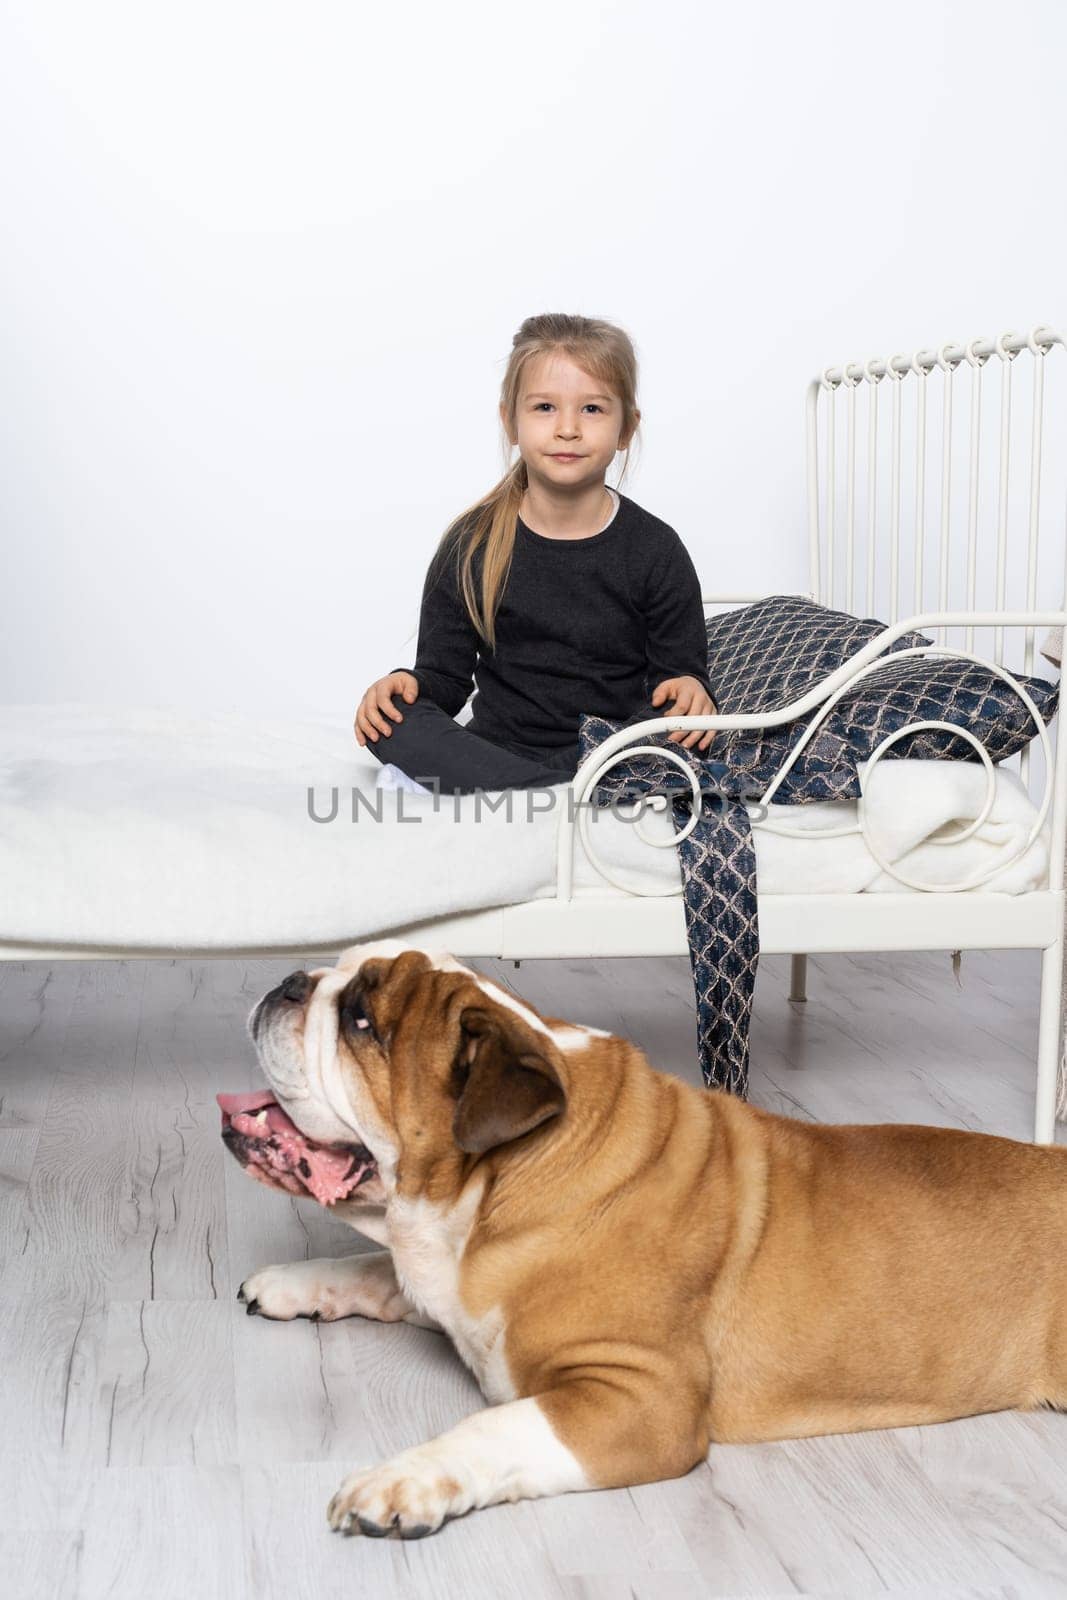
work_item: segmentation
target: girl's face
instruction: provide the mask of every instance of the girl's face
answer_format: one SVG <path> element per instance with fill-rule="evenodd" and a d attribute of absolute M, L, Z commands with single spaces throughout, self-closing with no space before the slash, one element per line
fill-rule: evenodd
<path fill-rule="evenodd" d="M 622 435 L 622 406 L 619 397 L 602 381 L 585 372 L 560 352 L 535 357 L 527 366 L 517 406 L 514 431 L 502 407 L 501 416 L 512 444 L 517 444 L 531 479 L 552 487 L 585 488 L 603 481 L 617 451 L 629 442 Z"/>

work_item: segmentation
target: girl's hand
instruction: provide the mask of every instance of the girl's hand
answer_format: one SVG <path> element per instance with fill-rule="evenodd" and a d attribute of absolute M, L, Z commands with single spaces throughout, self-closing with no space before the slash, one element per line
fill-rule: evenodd
<path fill-rule="evenodd" d="M 361 747 L 365 746 L 368 738 L 376 743 L 380 733 L 390 738 L 392 729 L 385 718 L 390 717 L 395 722 L 403 722 L 403 715 L 393 705 L 392 696 L 399 693 L 409 705 L 417 699 L 419 691 L 418 681 L 412 673 L 405 671 L 394 671 L 372 684 L 363 697 L 357 710 L 354 726 L 356 738 Z"/>
<path fill-rule="evenodd" d="M 711 698 L 698 680 L 688 675 L 662 681 L 651 695 L 651 704 L 659 708 L 661 700 L 674 701 L 669 707 L 664 704 L 661 715 L 713 715 L 717 709 Z M 709 748 L 715 736 L 715 730 L 697 731 L 676 730 L 668 736 L 668 742 L 680 743 L 689 749 L 695 745 L 702 751 Z"/>

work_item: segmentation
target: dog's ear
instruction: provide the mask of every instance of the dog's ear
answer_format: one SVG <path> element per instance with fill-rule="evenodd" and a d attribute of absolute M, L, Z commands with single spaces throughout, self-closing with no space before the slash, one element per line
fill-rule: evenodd
<path fill-rule="evenodd" d="M 563 1112 L 567 1101 L 557 1066 L 559 1053 L 550 1039 L 505 1006 L 466 1006 L 460 1014 L 460 1040 L 452 1068 L 452 1089 L 457 1099 L 453 1122 L 454 1137 L 460 1150 L 478 1155 L 516 1139 Z"/>

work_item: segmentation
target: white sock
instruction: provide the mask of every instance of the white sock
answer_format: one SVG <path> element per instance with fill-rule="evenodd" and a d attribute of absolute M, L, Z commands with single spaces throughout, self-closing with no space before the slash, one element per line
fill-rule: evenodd
<path fill-rule="evenodd" d="M 400 790 L 412 793 L 426 795 L 433 792 L 410 777 L 394 764 L 383 764 L 379 771 L 376 782 L 376 789 L 393 791 Z"/>

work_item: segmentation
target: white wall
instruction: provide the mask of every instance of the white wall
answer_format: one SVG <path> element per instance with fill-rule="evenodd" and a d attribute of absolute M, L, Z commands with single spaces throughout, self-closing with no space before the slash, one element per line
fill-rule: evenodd
<path fill-rule="evenodd" d="M 586 0 L 580 5 L 290 3 L 77 4 L 9 0 L 0 28 L 2 262 L 0 700 L 157 704 L 250 711 L 353 710 L 367 681 L 412 656 L 421 578 L 443 525 L 501 474 L 497 392 L 514 331 L 527 314 L 558 309 L 619 320 L 641 358 L 644 456 L 623 490 L 679 529 L 705 578 L 718 589 L 805 587 L 802 391 L 824 363 L 1067 318 L 1063 165 L 1067 128 L 1061 84 L 1067 10 L 1058 0 L 707 4 L 694 0 Z"/>

